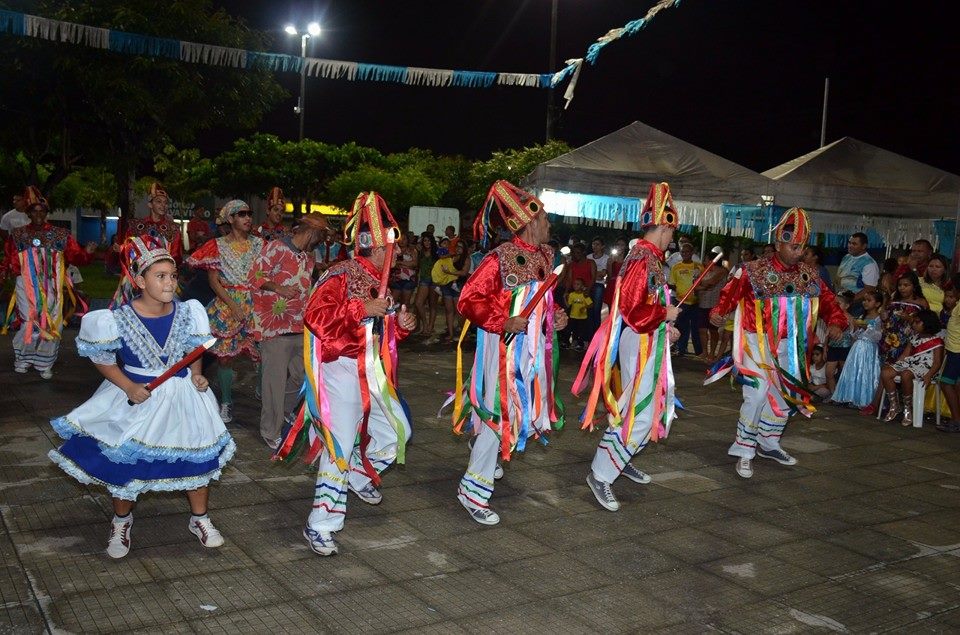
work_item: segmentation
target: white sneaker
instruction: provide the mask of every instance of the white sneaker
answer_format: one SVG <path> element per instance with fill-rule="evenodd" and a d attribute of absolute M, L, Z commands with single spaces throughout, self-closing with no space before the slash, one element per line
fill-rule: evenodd
<path fill-rule="evenodd" d="M 129 515 L 124 519 L 119 519 L 115 516 L 112 522 L 106 551 L 108 556 L 115 559 L 122 558 L 128 554 L 131 546 L 131 537 L 130 532 L 133 522 L 133 516 Z"/>
<path fill-rule="evenodd" d="M 52 369 L 46 369 L 42 371 L 41 370 L 40 375 L 44 380 L 48 380 L 52 378 L 53 374 Z"/>
<path fill-rule="evenodd" d="M 472 518 L 477 522 L 484 525 L 495 525 L 500 523 L 500 516 L 488 508 L 482 508 L 474 505 L 462 495 L 458 495 L 458 499 L 461 504 L 469 513 Z"/>
<path fill-rule="evenodd" d="M 504 471 L 501 465 L 498 463 L 495 468 L 493 476 L 495 480 L 499 480 L 503 478 L 504 474 Z"/>
<path fill-rule="evenodd" d="M 741 457 L 737 461 L 735 469 L 737 474 L 743 478 L 748 479 L 752 477 L 753 474 L 751 458 Z"/>
<path fill-rule="evenodd" d="M 29 371 L 29 367 L 25 365 L 14 365 L 14 370 L 16 373 L 25 374 Z"/>
<path fill-rule="evenodd" d="M 224 539 L 221 533 L 215 527 L 209 517 L 205 516 L 194 519 L 192 516 L 188 525 L 189 531 L 198 537 L 203 546 L 209 548 L 221 547 L 224 543 Z"/>
<path fill-rule="evenodd" d="M 382 502 L 382 494 L 372 483 L 368 482 L 364 487 L 357 489 L 348 483 L 349 490 L 355 493 L 362 501 L 371 505 L 376 505 Z"/>
<path fill-rule="evenodd" d="M 231 423 L 233 419 L 232 412 L 232 404 L 228 403 L 222 403 L 220 409 L 220 415 L 221 419 L 224 424 Z"/>
<path fill-rule="evenodd" d="M 590 489 L 599 503 L 606 509 L 614 512 L 619 510 L 619 503 L 616 498 L 609 483 L 602 482 L 596 479 L 591 471 L 587 476 L 586 481 Z"/>
<path fill-rule="evenodd" d="M 311 550 L 315 553 L 322 556 L 330 556 L 338 553 L 338 546 L 331 532 L 316 531 L 306 525 L 303 531 L 303 535 L 307 540 Z"/>

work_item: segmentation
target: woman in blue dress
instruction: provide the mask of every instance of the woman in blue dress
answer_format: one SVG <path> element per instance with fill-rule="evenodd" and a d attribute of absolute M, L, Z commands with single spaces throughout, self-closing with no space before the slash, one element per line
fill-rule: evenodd
<path fill-rule="evenodd" d="M 833 402 L 847 403 L 864 410 L 872 404 L 879 383 L 880 369 L 879 342 L 882 335 L 882 320 L 880 314 L 883 296 L 879 290 L 874 289 L 865 293 L 862 303 L 865 313 L 863 317 L 856 322 L 856 329 L 853 334 L 853 342 L 832 397 Z M 871 414 L 868 410 L 863 414 Z"/>
<path fill-rule="evenodd" d="M 235 452 L 235 445 L 220 418 L 216 404 L 198 360 L 150 392 L 144 386 L 212 336 L 205 309 L 193 299 L 182 303 L 174 300 L 178 274 L 171 254 L 161 245 L 138 237 L 129 239 L 124 250 L 141 295 L 116 309 L 92 311 L 84 316 L 76 342 L 79 355 L 89 357 L 105 379 L 90 399 L 65 416 L 51 420 L 54 429 L 66 442 L 48 454 L 52 461 L 81 483 L 105 486 L 112 497 L 114 513 L 107 549 L 108 556 L 120 559 L 130 551 L 134 504 L 140 494 L 150 491 L 186 491 L 192 514 L 187 528 L 207 547 L 220 547 L 224 539 L 207 516 L 208 486 Z"/>

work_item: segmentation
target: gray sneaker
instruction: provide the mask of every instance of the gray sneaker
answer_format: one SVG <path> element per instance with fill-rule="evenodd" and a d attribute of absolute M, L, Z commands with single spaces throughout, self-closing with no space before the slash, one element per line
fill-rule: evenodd
<path fill-rule="evenodd" d="M 586 481 L 591 490 L 599 503 L 606 509 L 613 512 L 618 511 L 620 506 L 613 492 L 610 484 L 597 480 L 591 471 L 587 476 Z"/>
<path fill-rule="evenodd" d="M 735 468 L 737 474 L 741 477 L 747 479 L 751 478 L 753 475 L 752 462 L 750 458 L 740 457 L 737 462 Z"/>
<path fill-rule="evenodd" d="M 758 447 L 757 451 L 757 455 L 763 458 L 771 459 L 783 465 L 791 466 L 797 464 L 798 460 L 781 449 L 767 450 Z"/>
<path fill-rule="evenodd" d="M 303 529 L 303 535 L 307 540 L 311 550 L 315 553 L 322 556 L 330 556 L 338 553 L 338 546 L 333 537 L 332 532 L 326 532 L 313 530 L 308 524 Z"/>
<path fill-rule="evenodd" d="M 350 491 L 354 492 L 362 501 L 371 505 L 378 505 L 382 500 L 382 494 L 373 484 L 368 482 L 368 483 L 358 490 L 351 485 L 347 484 Z"/>
<path fill-rule="evenodd" d="M 488 508 L 483 508 L 475 506 L 462 496 L 458 495 L 458 499 L 461 504 L 470 514 L 473 519 L 477 522 L 484 525 L 497 525 L 500 521 L 499 515 Z"/>
<path fill-rule="evenodd" d="M 650 483 L 652 479 L 650 475 L 638 469 L 628 462 L 621 473 L 625 477 L 634 482 L 640 484 L 646 484 Z"/>

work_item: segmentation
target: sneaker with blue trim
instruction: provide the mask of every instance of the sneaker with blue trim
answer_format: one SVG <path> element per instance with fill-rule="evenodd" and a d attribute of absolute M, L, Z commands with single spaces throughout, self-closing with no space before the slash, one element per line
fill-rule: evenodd
<path fill-rule="evenodd" d="M 646 484 L 650 483 L 652 479 L 650 475 L 638 469 L 631 464 L 627 463 L 621 474 L 628 479 L 639 484 Z"/>
<path fill-rule="evenodd" d="M 332 532 L 317 531 L 312 529 L 308 524 L 303 529 L 303 535 L 306 539 L 311 550 L 315 553 L 321 556 L 329 556 L 338 554 L 338 546 L 333 537 Z"/>
<path fill-rule="evenodd" d="M 783 465 L 792 466 L 798 463 L 797 459 L 788 454 L 781 449 L 765 450 L 761 448 L 757 448 L 757 455 L 763 458 L 771 459 Z"/>
<path fill-rule="evenodd" d="M 369 482 L 361 488 L 357 489 L 353 487 L 353 485 L 348 483 L 348 488 L 364 502 L 371 505 L 377 505 L 381 503 L 383 497 L 381 493 L 372 483 Z"/>
<path fill-rule="evenodd" d="M 501 465 L 498 463 L 495 468 L 493 476 L 494 476 L 494 480 L 498 480 L 502 479 L 504 475 L 504 471 Z"/>

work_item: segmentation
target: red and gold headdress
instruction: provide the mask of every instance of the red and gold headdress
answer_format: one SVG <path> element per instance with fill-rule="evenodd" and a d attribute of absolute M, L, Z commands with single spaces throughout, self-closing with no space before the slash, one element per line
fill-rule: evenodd
<path fill-rule="evenodd" d="M 399 227 L 385 201 L 377 192 L 361 192 L 357 197 L 344 227 L 344 238 L 346 245 L 354 244 L 359 249 L 367 249 L 386 246 L 387 237 L 390 232 L 395 232 L 395 238 L 399 236 Z"/>
<path fill-rule="evenodd" d="M 811 230 L 808 217 L 805 210 L 796 206 L 785 211 L 780 220 L 773 230 L 773 241 L 799 245 L 805 245 L 809 241 Z"/>
<path fill-rule="evenodd" d="M 484 246 L 488 246 L 491 230 L 496 228 L 498 222 L 515 234 L 532 221 L 539 214 L 544 212 L 544 205 L 536 196 L 519 188 L 505 180 L 498 180 L 491 186 L 486 200 L 475 220 L 473 226 L 474 238 Z"/>
<path fill-rule="evenodd" d="M 42 195 L 37 187 L 32 185 L 26 187 L 23 196 L 25 202 L 28 210 L 35 205 L 40 205 L 49 210 L 49 205 L 47 199 Z"/>
<path fill-rule="evenodd" d="M 673 201 L 669 184 L 665 182 L 651 184 L 649 192 L 642 209 L 640 217 L 641 228 L 646 229 L 658 226 L 664 226 L 676 229 L 679 225 L 679 216 Z"/>
<path fill-rule="evenodd" d="M 129 237 L 122 246 L 122 257 L 132 277 L 135 277 L 157 262 L 164 260 L 176 263 L 166 245 L 165 241 L 161 238 L 148 235 Z"/>
<path fill-rule="evenodd" d="M 169 199 L 169 197 L 167 193 L 159 182 L 153 182 L 149 188 L 148 197 L 148 201 L 152 201 L 157 198 L 161 197 Z"/>
<path fill-rule="evenodd" d="M 270 209 L 276 204 L 285 205 L 285 201 L 284 194 L 281 188 L 277 186 L 273 186 L 270 191 L 267 198 L 267 208 Z"/>

